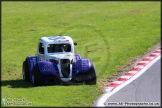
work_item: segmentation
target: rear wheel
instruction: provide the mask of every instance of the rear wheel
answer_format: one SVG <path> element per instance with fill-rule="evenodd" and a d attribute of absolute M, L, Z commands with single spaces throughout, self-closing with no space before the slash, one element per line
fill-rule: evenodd
<path fill-rule="evenodd" d="M 29 83 L 30 80 L 29 67 L 27 60 L 26 59 L 23 63 L 22 70 L 23 80 L 28 81 Z"/>
<path fill-rule="evenodd" d="M 44 81 L 44 78 L 42 74 L 39 69 L 38 64 L 37 64 L 33 67 L 32 72 L 32 84 L 38 86 L 43 85 Z"/>
<path fill-rule="evenodd" d="M 96 84 L 96 79 L 97 81 L 96 74 L 95 67 L 93 63 L 91 63 L 91 66 L 88 72 L 87 73 L 88 77 L 89 75 L 91 79 L 89 79 L 91 80 L 86 83 L 86 84 L 91 85 L 92 85 Z"/>

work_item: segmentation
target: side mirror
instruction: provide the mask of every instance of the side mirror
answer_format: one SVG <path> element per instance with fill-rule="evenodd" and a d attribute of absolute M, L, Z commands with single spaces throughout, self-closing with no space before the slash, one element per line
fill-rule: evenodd
<path fill-rule="evenodd" d="M 75 41 L 74 43 L 75 47 L 77 44 Z"/>

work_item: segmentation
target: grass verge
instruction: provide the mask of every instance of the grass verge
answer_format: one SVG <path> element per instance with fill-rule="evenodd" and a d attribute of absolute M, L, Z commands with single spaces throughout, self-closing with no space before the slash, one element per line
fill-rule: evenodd
<path fill-rule="evenodd" d="M 94 100 L 102 93 L 99 89 L 101 79 L 106 78 L 116 73 L 118 69 L 126 64 L 131 58 L 144 53 L 150 47 L 156 44 L 160 41 L 160 2 L 89 2 L 21 2 L 8 2 L 2 1 L 2 38 L 2 43 L 2 59 L 1 80 L 2 98 L 8 98 L 12 99 L 17 98 L 23 98 L 32 103 L 33 106 L 90 106 L 92 101 Z M 34 87 L 29 83 L 22 81 L 21 70 L 22 72 L 22 64 L 26 56 L 35 55 L 38 39 L 43 36 L 50 36 L 53 35 L 70 35 L 78 44 L 75 48 L 75 52 L 80 54 L 84 58 L 89 58 L 94 63 L 96 68 L 98 81 L 97 85 L 90 86 L 88 85 L 81 85 L 61 86 L 63 85 L 48 86 Z"/>

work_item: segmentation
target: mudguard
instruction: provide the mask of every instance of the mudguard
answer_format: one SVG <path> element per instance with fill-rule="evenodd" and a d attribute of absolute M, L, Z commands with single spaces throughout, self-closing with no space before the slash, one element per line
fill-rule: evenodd
<path fill-rule="evenodd" d="M 77 73 L 82 72 L 86 72 L 90 69 L 91 65 L 90 60 L 86 58 L 82 58 L 76 61 L 76 63 L 75 68 L 76 66 Z"/>
<path fill-rule="evenodd" d="M 55 73 L 59 71 L 56 70 L 57 65 L 55 63 L 46 61 L 39 61 L 38 64 L 39 69 L 42 74 L 45 75 L 52 75 L 57 76 L 57 73 Z"/>
<path fill-rule="evenodd" d="M 73 60 L 72 66 L 73 64 L 72 68 L 72 72 L 74 75 L 78 74 L 78 71 L 76 69 L 76 61 L 80 60 L 81 58 L 80 54 L 75 54 L 74 57 L 75 55 L 75 60 Z"/>
<path fill-rule="evenodd" d="M 81 58 L 80 54 L 75 54 L 75 59 L 76 61 L 80 59 L 81 59 Z"/>
<path fill-rule="evenodd" d="M 32 77 L 32 69 L 34 66 L 38 61 L 38 57 L 36 56 L 28 56 L 26 59 L 27 63 L 28 61 L 29 68 L 30 80 Z"/>

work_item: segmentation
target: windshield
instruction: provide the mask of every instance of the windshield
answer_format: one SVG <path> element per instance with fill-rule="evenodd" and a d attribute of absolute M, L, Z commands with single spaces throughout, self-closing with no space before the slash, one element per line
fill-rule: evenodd
<path fill-rule="evenodd" d="M 47 48 L 48 52 L 48 53 L 59 52 L 71 52 L 71 45 L 69 44 L 49 44 Z"/>

